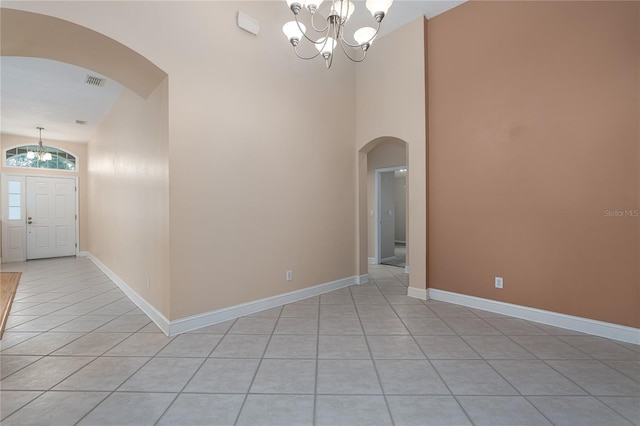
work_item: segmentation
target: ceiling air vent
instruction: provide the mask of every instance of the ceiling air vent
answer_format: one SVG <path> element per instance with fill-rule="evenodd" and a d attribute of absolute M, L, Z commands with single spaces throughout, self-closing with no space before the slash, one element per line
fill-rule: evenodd
<path fill-rule="evenodd" d="M 83 120 L 77 120 L 76 118 L 75 123 L 75 124 L 80 125 L 86 125 L 87 123 L 87 121 Z"/>
<path fill-rule="evenodd" d="M 100 87 L 104 86 L 105 80 L 106 79 L 90 75 L 87 75 L 85 82 L 87 84 Z"/>

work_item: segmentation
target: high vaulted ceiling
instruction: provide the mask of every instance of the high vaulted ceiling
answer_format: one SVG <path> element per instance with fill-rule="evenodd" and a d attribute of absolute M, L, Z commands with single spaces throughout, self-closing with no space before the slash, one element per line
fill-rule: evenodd
<path fill-rule="evenodd" d="M 72 65 L 46 59 L 2 56 L 0 62 L 0 132 L 37 138 L 38 134 L 36 127 L 44 127 L 43 138 L 73 142 L 86 142 L 91 139 L 98 125 L 110 110 L 122 91 L 122 86 L 116 82 L 92 71 Z M 451 1 L 435 1 L 395 0 L 383 22 L 381 36 L 390 32 L 423 15 L 432 18 L 464 2 L 459 0 Z M 356 28 L 366 25 L 371 25 L 371 16 L 361 12 L 353 16 L 352 26 Z M 102 86 L 87 84 L 87 76 L 105 78 Z M 356 10 L 364 8 L 364 0 L 355 0 Z M 79 125 L 76 120 L 85 123 Z"/>

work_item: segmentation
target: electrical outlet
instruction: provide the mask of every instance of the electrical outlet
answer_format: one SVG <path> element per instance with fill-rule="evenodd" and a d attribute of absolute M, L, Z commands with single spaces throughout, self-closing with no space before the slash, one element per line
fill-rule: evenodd
<path fill-rule="evenodd" d="M 501 277 L 497 277 L 496 275 L 495 280 L 495 288 L 502 289 L 503 287 L 503 278 Z"/>
<path fill-rule="evenodd" d="M 288 281 L 292 281 L 293 277 L 292 279 L 292 272 L 293 271 L 289 270 L 287 271 L 286 272 L 286 280 Z"/>

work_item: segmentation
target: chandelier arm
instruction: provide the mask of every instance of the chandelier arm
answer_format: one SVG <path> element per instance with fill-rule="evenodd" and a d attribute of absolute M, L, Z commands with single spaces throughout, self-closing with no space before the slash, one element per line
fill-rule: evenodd
<path fill-rule="evenodd" d="M 305 39 L 314 44 L 315 45 L 321 44 L 308 37 L 301 27 L 296 14 L 295 19 L 295 20 L 301 32 Z M 328 32 L 325 35 L 325 43 L 330 29 L 330 27 L 328 26 L 326 31 Z"/>
<path fill-rule="evenodd" d="M 316 13 L 312 13 L 314 14 L 311 14 L 311 24 L 314 31 L 322 33 L 326 31 L 328 31 L 327 30 L 329 26 L 329 22 L 327 18 L 325 27 L 320 29 L 316 27 L 314 18 L 316 15 Z"/>
<path fill-rule="evenodd" d="M 341 39 L 339 44 L 344 54 L 352 61 L 357 63 L 362 62 L 363 62 L 366 56 L 366 50 L 361 50 L 363 51 L 363 55 L 361 59 L 354 59 L 348 52 L 344 45 L 345 43 L 349 45 L 347 42 L 343 43 L 344 39 Z M 352 46 L 355 47 L 360 47 L 358 46 Z"/>
<path fill-rule="evenodd" d="M 347 0 L 347 5 L 345 17 L 344 21 L 341 26 L 342 27 L 346 22 L 348 18 L 347 17 L 351 14 L 349 14 L 351 3 L 349 0 Z M 344 4 L 344 0 L 340 0 L 341 2 L 341 3 L 340 7 L 342 11 L 342 5 Z M 342 22 L 342 19 L 341 20 Z"/>
<path fill-rule="evenodd" d="M 294 46 L 294 52 L 298 58 L 305 60 L 309 60 L 314 59 L 320 55 L 321 53 L 321 51 L 320 51 L 312 56 L 308 57 L 300 55 L 297 50 L 297 46 Z"/>
<path fill-rule="evenodd" d="M 379 32 L 381 28 L 381 23 L 379 22 L 378 21 L 376 31 L 372 37 L 366 42 L 362 44 L 357 44 L 353 45 L 349 43 L 346 39 L 342 38 L 342 39 L 347 46 L 354 48 L 362 48 L 363 45 L 367 44 L 371 44 L 371 42 L 375 39 Z"/>
<path fill-rule="evenodd" d="M 334 26 L 334 38 L 335 40 L 339 40 L 343 38 L 344 36 L 344 24 L 340 23 L 338 23 L 338 24 Z"/>

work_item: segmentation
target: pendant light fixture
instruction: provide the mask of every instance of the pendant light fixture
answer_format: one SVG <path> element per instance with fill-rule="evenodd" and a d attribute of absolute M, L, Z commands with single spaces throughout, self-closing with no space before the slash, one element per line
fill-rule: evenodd
<path fill-rule="evenodd" d="M 43 127 L 36 127 L 39 131 L 39 138 L 37 151 L 28 150 L 27 154 L 27 158 L 31 160 L 36 158 L 40 161 L 50 161 L 52 158 L 52 154 L 44 149 L 42 139 L 42 133 Z"/>

